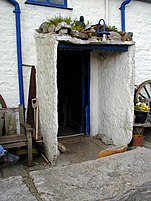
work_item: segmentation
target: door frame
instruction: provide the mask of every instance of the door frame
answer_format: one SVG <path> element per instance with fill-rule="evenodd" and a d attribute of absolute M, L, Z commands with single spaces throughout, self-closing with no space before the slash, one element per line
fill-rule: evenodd
<path fill-rule="evenodd" d="M 82 117 L 82 121 L 83 125 L 82 125 L 85 131 L 85 132 L 86 135 L 90 135 L 90 52 L 84 52 L 84 55 L 83 52 L 82 53 L 84 56 L 83 55 L 82 62 L 82 111 L 83 109 Z M 86 71 L 86 76 L 88 77 L 85 77 L 85 73 Z M 86 103 L 87 101 L 87 106 L 86 107 Z M 85 87 L 86 85 L 87 87 L 87 88 Z M 87 93 L 86 91 L 87 89 Z M 87 96 L 87 100 L 86 99 Z"/>
<path fill-rule="evenodd" d="M 82 125 L 85 135 L 89 136 L 90 134 L 90 50 L 81 50 L 77 48 L 78 49 L 71 49 L 67 46 L 69 45 L 64 44 L 62 47 L 62 44 L 60 48 L 58 45 L 58 52 L 59 50 L 64 51 L 69 51 L 80 52 L 84 55 L 82 61 L 82 108 L 84 112 L 82 114 Z M 85 78 L 85 72 L 84 68 L 87 68 L 87 81 Z M 85 86 L 87 83 L 87 94 L 85 92 Z M 87 105 L 85 108 L 86 97 L 87 96 Z"/>

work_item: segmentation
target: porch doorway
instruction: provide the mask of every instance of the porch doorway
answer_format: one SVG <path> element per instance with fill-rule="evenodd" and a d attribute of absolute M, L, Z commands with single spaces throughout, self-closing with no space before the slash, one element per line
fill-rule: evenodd
<path fill-rule="evenodd" d="M 89 52 L 85 51 L 58 50 L 57 65 L 57 76 L 58 98 L 58 137 L 65 136 L 71 136 L 77 134 L 83 133 L 88 135 L 90 132 L 90 100 L 89 102 L 90 94 L 90 82 L 89 75 L 90 77 L 89 62 Z"/>

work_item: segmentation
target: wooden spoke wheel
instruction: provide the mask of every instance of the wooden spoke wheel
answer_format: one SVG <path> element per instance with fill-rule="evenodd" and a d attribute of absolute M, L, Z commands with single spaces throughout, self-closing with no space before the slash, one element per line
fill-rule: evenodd
<path fill-rule="evenodd" d="M 145 81 L 139 85 L 137 89 L 135 90 L 135 94 L 134 98 L 135 104 L 138 102 L 144 102 L 148 104 L 151 109 L 151 80 L 146 80 L 148 81 Z"/>
<path fill-rule="evenodd" d="M 2 114 L 0 114 L 0 134 L 5 135 L 5 124 L 4 115 Z M 5 101 L 1 95 L 0 96 L 0 108 L 7 108 L 7 106 L 5 102 Z"/>
<path fill-rule="evenodd" d="M 0 94 L 0 108 L 7 108 L 7 106 L 2 96 Z"/>
<path fill-rule="evenodd" d="M 145 81 L 139 85 L 135 92 L 135 103 L 140 102 L 138 101 L 143 102 L 151 102 L 151 80 L 146 80 L 148 81 Z"/>

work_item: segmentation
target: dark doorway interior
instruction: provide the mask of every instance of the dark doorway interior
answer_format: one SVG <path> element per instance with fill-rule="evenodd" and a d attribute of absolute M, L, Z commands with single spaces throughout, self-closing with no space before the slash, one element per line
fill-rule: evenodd
<path fill-rule="evenodd" d="M 58 136 L 70 135 L 82 133 L 85 133 L 86 128 L 85 121 L 85 108 L 88 101 L 86 101 L 88 92 L 87 82 L 85 82 L 88 72 L 87 68 L 88 64 L 86 61 L 87 56 L 83 53 L 79 51 L 58 50 L 57 67 L 57 75 L 58 97 L 58 123 L 59 127 L 58 132 Z"/>

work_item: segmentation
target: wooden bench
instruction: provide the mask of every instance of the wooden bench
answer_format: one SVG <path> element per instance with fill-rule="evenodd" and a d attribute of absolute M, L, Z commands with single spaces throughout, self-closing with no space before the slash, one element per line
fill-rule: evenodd
<path fill-rule="evenodd" d="M 25 146 L 27 147 L 28 161 L 28 166 L 32 166 L 33 165 L 32 148 L 32 129 L 29 125 L 24 122 L 24 116 L 23 107 L 18 106 L 20 107 L 16 108 L 0 108 L 0 143 L 5 149 L 14 148 L 19 148 Z"/>

